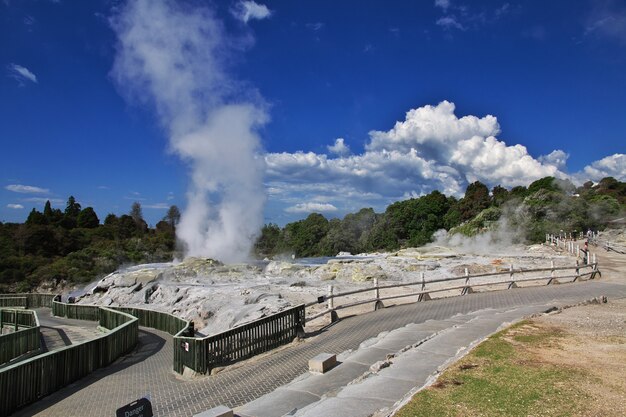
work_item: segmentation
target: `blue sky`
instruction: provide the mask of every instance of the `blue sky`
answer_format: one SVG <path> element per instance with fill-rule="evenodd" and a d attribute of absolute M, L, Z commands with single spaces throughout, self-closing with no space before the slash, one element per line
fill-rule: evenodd
<path fill-rule="evenodd" d="M 204 35 L 213 48 L 205 76 L 215 69 L 232 89 L 219 91 L 216 105 L 200 104 L 202 115 L 229 103 L 250 103 L 263 114 L 250 128 L 258 143 L 254 154 L 263 164 L 260 186 L 266 198 L 262 221 L 283 224 L 317 211 L 334 218 L 367 206 L 382 211 L 392 201 L 439 190 L 460 196 L 468 183 L 478 179 L 490 185 L 523 185 L 549 174 L 580 182 L 609 175 L 626 181 L 626 4 L 615 1 L 340 1 L 283 1 L 177 2 L 166 6 L 208 18 L 219 30 Z M 120 22 L 129 5 L 119 1 L 5 0 L 0 6 L 0 221 L 24 221 L 33 206 L 41 210 L 46 199 L 61 209 L 71 194 L 84 206 L 93 206 L 102 221 L 107 213 L 126 214 L 134 200 L 142 204 L 147 221 L 154 225 L 173 203 L 185 210 L 190 204 L 186 193 L 198 191 L 191 178 L 201 174 L 191 157 L 175 146 L 171 113 L 162 109 L 173 102 L 154 93 L 146 99 L 140 91 L 146 75 L 129 74 L 133 68 L 120 64 L 124 25 Z M 218 193 L 220 182 L 206 193 Z"/>

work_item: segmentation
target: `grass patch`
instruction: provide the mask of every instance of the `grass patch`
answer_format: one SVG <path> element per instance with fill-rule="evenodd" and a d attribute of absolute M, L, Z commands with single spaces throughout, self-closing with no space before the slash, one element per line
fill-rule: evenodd
<path fill-rule="evenodd" d="M 535 326 L 529 321 L 523 321 L 494 335 L 482 343 L 468 355 L 443 373 L 437 382 L 431 387 L 416 394 L 406 406 L 397 413 L 398 417 L 419 416 L 465 416 L 469 415 L 492 416 L 569 416 L 584 413 L 587 396 L 576 388 L 577 383 L 583 375 L 582 371 L 570 367 L 558 366 L 541 361 L 536 353 L 539 348 L 547 346 L 556 347 L 565 333 L 554 328 L 544 328 Z"/>

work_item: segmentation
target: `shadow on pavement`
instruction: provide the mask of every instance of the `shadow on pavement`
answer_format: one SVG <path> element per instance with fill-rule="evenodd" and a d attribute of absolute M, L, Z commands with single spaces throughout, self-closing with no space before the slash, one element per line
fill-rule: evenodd
<path fill-rule="evenodd" d="M 155 354 L 162 349 L 166 342 L 163 338 L 153 333 L 140 328 L 138 345 L 132 352 L 122 357 L 109 366 L 97 370 L 83 378 L 18 411 L 12 415 L 18 417 L 32 416 L 59 402 L 105 377 L 111 375 L 143 361 Z"/>

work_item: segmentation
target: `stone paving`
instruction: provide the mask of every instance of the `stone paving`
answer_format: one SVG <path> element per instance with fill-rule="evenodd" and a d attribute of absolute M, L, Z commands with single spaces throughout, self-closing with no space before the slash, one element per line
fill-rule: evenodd
<path fill-rule="evenodd" d="M 52 316 L 50 308 L 39 308 L 35 310 L 40 323 L 40 331 L 43 343 L 44 351 L 50 351 L 81 342 L 92 339 L 103 334 L 98 328 L 98 322 L 63 318 Z"/>
<path fill-rule="evenodd" d="M 601 295 L 616 298 L 626 297 L 626 285 L 593 281 L 561 285 L 527 288 L 476 294 L 390 308 L 342 320 L 329 327 L 316 336 L 238 366 L 232 367 L 214 376 L 203 377 L 188 381 L 181 380 L 172 371 L 173 346 L 170 336 L 162 332 L 141 328 L 138 349 L 111 366 L 97 371 L 83 379 L 18 412 L 17 416 L 95 416 L 114 415 L 116 409 L 143 396 L 148 396 L 152 402 L 154 414 L 160 416 L 189 416 L 222 404 L 234 408 L 258 398 L 291 381 L 306 371 L 308 360 L 322 352 L 340 353 L 350 349 L 356 349 L 362 341 L 375 337 L 382 332 L 402 327 L 409 323 L 421 323 L 429 319 L 444 320 L 456 315 L 491 308 L 495 309 L 536 304 L 571 304 Z"/>

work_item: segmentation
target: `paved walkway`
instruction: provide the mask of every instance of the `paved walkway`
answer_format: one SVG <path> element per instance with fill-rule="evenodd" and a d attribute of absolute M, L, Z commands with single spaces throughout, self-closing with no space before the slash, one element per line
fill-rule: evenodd
<path fill-rule="evenodd" d="M 93 321 L 69 319 L 52 316 L 50 308 L 39 308 L 35 310 L 40 323 L 40 332 L 42 337 L 43 347 L 43 352 L 50 351 L 81 342 L 92 339 L 103 334 L 97 327 L 99 323 Z"/>
<path fill-rule="evenodd" d="M 189 416 L 221 404 L 236 407 L 250 402 L 286 384 L 306 372 L 308 360 L 322 352 L 340 353 L 358 348 L 361 343 L 386 331 L 399 328 L 411 323 L 422 323 L 428 320 L 447 320 L 456 315 L 462 315 L 487 309 L 509 309 L 523 306 L 569 304 L 602 295 L 615 298 L 626 297 L 626 286 L 621 284 L 594 281 L 570 284 L 536 287 L 476 294 L 416 304 L 404 305 L 341 320 L 315 337 L 236 367 L 232 367 L 214 376 L 199 378 L 192 381 L 182 381 L 171 371 L 173 346 L 169 335 L 149 329 L 141 329 L 138 349 L 108 368 L 99 370 L 16 414 L 22 416 L 89 416 L 114 415 L 117 408 L 143 396 L 149 396 L 153 405 L 154 414 L 160 416 Z"/>

